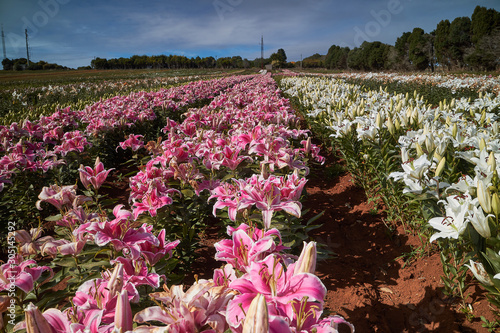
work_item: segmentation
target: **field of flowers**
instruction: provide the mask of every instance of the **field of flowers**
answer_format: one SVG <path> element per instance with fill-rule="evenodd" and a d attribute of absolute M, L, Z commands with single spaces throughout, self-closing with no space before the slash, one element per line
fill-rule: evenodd
<path fill-rule="evenodd" d="M 350 171 L 369 194 L 382 200 L 386 207 L 389 222 L 402 224 L 407 230 L 418 232 L 440 252 L 443 266 L 443 282 L 447 293 L 463 300 L 466 287 L 466 277 L 468 269 L 488 292 L 488 298 L 497 315 L 500 307 L 500 236 L 498 222 L 500 213 L 499 178 L 500 167 L 497 163 L 500 159 L 499 122 L 500 94 L 482 93 L 483 87 L 490 87 L 495 78 L 478 85 L 480 78 L 470 79 L 475 83 L 467 88 L 480 90 L 477 100 L 462 98 L 440 101 L 438 106 L 429 104 L 417 93 L 395 94 L 381 89 L 371 90 L 359 85 L 347 83 L 348 76 L 334 76 L 286 77 L 279 82 L 285 93 L 293 98 L 308 118 L 316 132 L 321 133 L 324 139 L 340 149 Z M 369 74 L 373 77 L 380 77 L 384 75 Z"/>
<path fill-rule="evenodd" d="M 316 274 L 316 260 L 325 248 L 308 238 L 317 216 L 305 221 L 304 196 L 310 168 L 325 162 L 316 140 L 341 152 L 348 170 L 370 197 L 383 201 L 389 229 L 401 225 L 410 233 L 420 234 L 423 248 L 440 252 L 445 292 L 465 302 L 466 278 L 469 272 L 483 285 L 494 311 L 500 309 L 500 192 L 500 140 L 498 77 L 476 76 L 427 76 L 386 74 L 285 75 L 274 80 L 270 75 L 217 75 L 209 76 L 198 75 L 121 79 L 10 86 L 1 91 L 0 160 L 0 224 L 7 237 L 2 240 L 4 264 L 0 266 L 0 331 L 53 332 L 337 332 L 341 328 L 353 332 L 354 326 L 339 315 L 324 313 L 326 287 Z M 209 226 L 219 228 L 221 236 L 215 244 L 215 259 L 221 263 L 206 279 L 190 276 L 201 237 Z M 411 83 L 444 89 L 451 98 L 430 102 L 416 91 L 401 93 L 356 83 L 366 81 Z M 127 183 L 127 189 L 117 193 L 114 183 Z M 316 138 L 300 126 L 307 122 Z M 120 200 L 116 194 L 127 193 L 127 200 Z M 185 280 L 196 281 L 184 287 Z"/>
<path fill-rule="evenodd" d="M 299 119 L 268 74 L 193 81 L 174 87 L 103 98 L 81 107 L 56 108 L 52 114 L 31 111 L 26 119 L 1 126 L 0 171 L 2 228 L 7 231 L 5 262 L 0 268 L 0 326 L 3 331 L 52 332 L 246 332 L 268 330 L 272 332 L 336 332 L 339 325 L 355 329 L 340 316 L 332 315 L 321 318 L 327 288 L 315 274 L 317 247 L 316 242 L 304 242 L 312 221 L 301 223 L 302 207 L 301 198 L 311 163 L 322 163 L 323 159 L 309 132 L 298 127 Z M 180 285 L 190 267 L 199 236 L 215 216 L 228 236 L 215 244 L 216 258 L 222 263 L 209 280 L 198 279 L 189 287 Z M 115 170 L 132 170 L 121 178 L 129 179 L 129 205 L 120 204 L 106 193 L 106 181 Z M 27 94 L 16 90 L 14 99 Z"/>

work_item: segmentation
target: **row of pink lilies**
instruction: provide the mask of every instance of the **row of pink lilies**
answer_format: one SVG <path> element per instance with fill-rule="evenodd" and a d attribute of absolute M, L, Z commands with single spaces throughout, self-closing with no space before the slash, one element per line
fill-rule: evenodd
<path fill-rule="evenodd" d="M 0 126 L 0 192 L 16 173 L 27 171 L 31 172 L 40 171 L 45 172 L 66 162 L 62 158 L 71 152 L 81 153 L 92 144 L 93 139 L 111 131 L 118 129 L 129 128 L 139 122 L 156 119 L 155 108 L 162 108 L 174 111 L 191 104 L 198 100 L 212 98 L 223 90 L 232 85 L 248 78 L 243 76 L 236 76 L 206 81 L 194 81 L 181 86 L 163 89 L 155 92 L 138 92 L 99 101 L 79 111 L 74 111 L 69 108 L 59 109 L 50 116 L 42 116 L 36 121 L 25 120 L 22 124 L 13 123 L 9 126 Z"/>
<path fill-rule="evenodd" d="M 286 254 L 279 230 L 272 228 L 273 214 L 280 210 L 299 217 L 302 206 L 299 200 L 308 172 L 306 161 L 310 157 L 320 161 L 319 148 L 312 144 L 307 132 L 289 128 L 299 123 L 287 100 L 281 97 L 274 81 L 268 76 L 261 76 L 234 86 L 218 96 L 206 108 L 190 109 L 181 125 L 169 120 L 164 130 L 167 138 L 150 147 L 151 159 L 138 174 L 130 179 L 132 212 L 119 205 L 113 210 L 114 218 L 110 219 L 97 212 L 89 211 L 87 203 L 93 199 L 76 194 L 76 186 L 52 186 L 41 193 L 39 205 L 49 203 L 59 208 L 62 216 L 57 223 L 71 232 L 71 240 L 42 239 L 25 231 L 15 233 L 20 249 L 55 256 L 69 255 L 77 257 L 84 247 L 91 244 L 112 249 L 114 269 L 102 272 L 101 278 L 90 280 L 80 286 L 72 300 L 72 306 L 64 310 L 50 308 L 42 312 L 31 303 L 25 310 L 26 320 L 17 325 L 16 329 L 26 328 L 28 332 L 207 332 L 296 332 L 337 332 L 340 322 L 352 326 L 338 315 L 321 319 L 327 289 L 315 274 L 316 246 L 314 242 L 306 243 L 299 258 Z M 153 216 L 164 206 L 174 202 L 173 193 L 179 196 L 178 190 L 165 185 L 174 179 L 192 187 L 195 192 L 209 191 L 211 200 L 215 199 L 214 215 L 218 209 L 228 209 L 229 217 L 238 225 L 227 229 L 229 238 L 216 243 L 216 259 L 227 263 L 215 271 L 211 280 L 198 280 L 185 292 L 183 286 L 173 285 L 150 295 L 157 305 L 145 308 L 133 314 L 131 305 L 139 301 L 138 286 L 143 285 L 158 288 L 163 277 L 155 273 L 153 266 L 164 257 L 169 257 L 179 241 L 167 242 L 164 229 L 155 235 L 153 228 L 147 224 L 137 225 L 137 217 L 146 212 Z M 97 189 L 109 173 L 97 159 L 94 167 L 80 167 L 81 180 L 85 187 Z M 4 275 L 7 281 L 21 281 L 21 275 L 29 274 L 34 281 L 42 274 L 30 273 L 51 269 L 16 256 L 18 280 L 9 278 L 6 266 Z M 262 228 L 241 222 L 241 216 L 253 208 L 262 212 Z M 260 173 L 244 178 L 238 178 L 238 169 L 249 163 L 260 165 Z M 120 144 L 122 148 L 142 149 L 141 136 L 131 135 L 127 141 Z M 299 142 L 299 146 L 293 147 L 293 141 Z M 145 325 L 134 327 L 134 322 Z"/>

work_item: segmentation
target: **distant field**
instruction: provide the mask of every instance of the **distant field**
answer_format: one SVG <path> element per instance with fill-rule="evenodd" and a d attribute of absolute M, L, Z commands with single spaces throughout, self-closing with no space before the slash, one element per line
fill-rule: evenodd
<path fill-rule="evenodd" d="M 18 83 L 25 83 L 34 86 L 43 85 L 49 83 L 71 83 L 86 82 L 96 80 L 103 80 L 142 79 L 150 77 L 169 77 L 199 75 L 217 75 L 227 73 L 242 73 L 241 69 L 232 70 L 210 69 L 164 69 L 160 70 L 156 69 L 129 69 L 127 70 L 63 70 L 55 71 L 51 70 L 45 71 L 0 71 L 0 89 L 10 89 L 15 87 Z"/>

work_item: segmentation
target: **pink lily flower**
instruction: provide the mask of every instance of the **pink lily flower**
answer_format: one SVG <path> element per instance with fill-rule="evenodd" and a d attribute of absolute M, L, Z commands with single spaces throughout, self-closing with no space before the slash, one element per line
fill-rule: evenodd
<path fill-rule="evenodd" d="M 57 185 L 52 185 L 49 187 L 43 187 L 42 191 L 38 197 L 39 199 L 36 203 L 36 207 L 40 210 L 42 210 L 41 205 L 40 207 L 41 202 L 47 202 L 55 206 L 58 210 L 62 210 L 64 208 L 69 208 L 73 203 L 76 197 L 76 193 L 77 185 L 69 185 L 61 187 Z"/>
<path fill-rule="evenodd" d="M 301 216 L 301 210 L 302 206 L 300 202 L 289 200 L 281 200 L 281 193 L 279 188 L 274 184 L 270 184 L 269 179 L 264 182 L 259 181 L 256 185 L 251 184 L 242 180 L 237 180 L 240 184 L 240 188 L 242 191 L 241 196 L 241 200 L 238 206 L 238 209 L 243 209 L 255 204 L 257 208 L 262 211 L 264 229 L 270 228 L 272 216 L 275 211 L 283 210 L 292 215 L 299 217 Z"/>
<path fill-rule="evenodd" d="M 61 187 L 57 185 L 52 185 L 49 187 L 44 187 L 38 197 L 40 199 L 36 203 L 36 207 L 40 210 L 42 210 L 41 206 L 41 202 L 47 202 L 53 205 L 61 211 L 77 207 L 83 204 L 83 202 L 92 201 L 92 198 L 82 195 L 76 195 L 76 185 L 69 185 Z"/>
<path fill-rule="evenodd" d="M 149 273 L 148 268 L 144 260 L 141 259 L 137 260 L 121 257 L 119 257 L 111 262 L 114 263 L 118 263 L 123 265 L 123 273 L 124 281 L 131 284 L 135 286 L 144 285 L 148 285 L 156 289 L 160 287 L 160 282 L 162 278 L 165 280 L 165 276 L 154 273 Z"/>
<path fill-rule="evenodd" d="M 166 259 L 171 258 L 173 249 L 175 249 L 180 242 L 180 239 L 172 242 L 166 242 L 165 237 L 165 229 L 162 229 L 157 237 L 158 241 L 158 245 L 157 246 L 150 242 L 146 242 L 140 243 L 141 253 L 146 262 L 151 266 L 153 266 L 168 253 L 170 256 Z"/>
<path fill-rule="evenodd" d="M 214 270 L 213 279 L 215 285 L 217 286 L 221 286 L 228 287 L 231 282 L 237 279 L 236 272 L 234 268 L 231 264 L 226 264 L 224 267 L 217 269 Z"/>
<path fill-rule="evenodd" d="M 149 321 L 159 321 L 167 326 L 139 326 L 137 330 L 155 330 L 159 332 L 192 333 L 224 333 L 228 328 L 224 315 L 224 311 L 230 299 L 234 296 L 235 292 L 225 287 L 215 286 L 212 281 L 200 280 L 184 292 L 182 286 L 174 285 L 169 288 L 165 287 L 165 291 L 151 294 L 150 295 L 154 300 L 162 302 L 161 306 L 155 306 L 144 309 L 135 315 L 134 322 L 143 323 Z"/>
<path fill-rule="evenodd" d="M 59 310 L 51 308 L 47 310 L 42 314 L 38 308 L 31 303 L 30 302 L 25 311 L 25 321 L 16 324 L 13 330 L 14 332 L 25 328 L 28 332 L 65 333 L 74 331 L 70 327 L 70 322 L 66 316 Z"/>
<path fill-rule="evenodd" d="M 49 271 L 51 275 L 50 279 L 54 274 L 51 268 L 46 266 L 37 266 L 36 260 L 29 260 L 23 261 L 23 257 L 18 254 L 12 258 L 5 264 L 0 267 L 0 290 L 8 290 L 13 283 L 14 285 L 26 293 L 28 293 L 34 289 L 34 284 L 41 276 L 44 271 Z"/>
<path fill-rule="evenodd" d="M 245 156 L 239 155 L 241 150 L 242 149 L 232 149 L 228 146 L 225 146 L 222 151 L 223 157 L 222 165 L 227 166 L 230 170 L 234 171 L 238 166 L 241 162 L 247 159 L 252 160 L 249 156 Z"/>
<path fill-rule="evenodd" d="M 140 140 L 140 139 L 144 138 L 143 135 L 138 135 L 130 134 L 128 139 L 123 142 L 119 142 L 119 147 L 117 147 L 117 149 L 120 147 L 125 150 L 130 147 L 132 151 L 136 151 L 144 147 L 144 141 Z"/>
<path fill-rule="evenodd" d="M 105 181 L 110 171 L 112 171 L 114 168 L 106 170 L 104 169 L 104 165 L 97 156 L 95 163 L 94 168 L 86 166 L 80 165 L 79 171 L 80 175 L 80 179 L 85 188 L 89 190 L 90 184 L 97 191 Z"/>
<path fill-rule="evenodd" d="M 285 248 L 281 246 L 276 246 L 274 238 L 272 233 L 268 234 L 255 240 L 247 234 L 248 230 L 240 229 L 231 233 L 232 240 L 224 239 L 214 245 L 217 252 L 214 259 L 227 262 L 240 271 L 244 272 L 248 271 L 252 262 L 262 260 L 271 254 L 279 255 L 280 250 Z"/>
<path fill-rule="evenodd" d="M 277 258 L 273 255 L 269 255 L 267 258 L 259 262 L 253 262 L 251 263 L 249 272 L 231 283 L 229 287 L 241 293 L 234 297 L 228 305 L 226 317 L 230 326 L 235 329 L 241 325 L 245 317 L 244 312 L 248 310 L 251 302 L 255 297 L 259 293 L 265 296 L 269 309 L 270 315 L 281 316 L 287 318 L 294 318 L 294 303 L 302 301 L 306 297 L 306 306 L 310 308 L 315 308 L 317 312 L 321 311 L 323 300 L 326 294 L 326 289 L 317 276 L 309 273 L 305 273 L 294 275 L 293 269 L 286 270 L 280 259 Z"/>
<path fill-rule="evenodd" d="M 29 233 L 25 230 L 18 230 L 14 232 L 14 235 L 19 247 L 19 253 L 25 256 L 35 255 L 38 254 L 45 242 L 54 241 L 53 237 L 49 236 L 46 236 L 39 238 L 43 230 L 40 226 L 37 228 L 32 228 Z"/>
<path fill-rule="evenodd" d="M 137 202 L 137 201 L 133 203 L 134 209 L 133 208 L 134 219 L 137 219 L 138 216 L 144 212 L 149 212 L 152 217 L 157 216 L 157 210 L 165 206 L 173 203 L 173 199 L 167 195 L 159 195 L 157 187 L 152 189 L 152 190 L 147 192 L 142 198 L 142 202 Z M 169 193 L 170 192 L 179 192 L 174 189 L 170 189 Z"/>
<path fill-rule="evenodd" d="M 72 301 L 75 307 L 69 309 L 68 314 L 73 317 L 75 322 L 82 322 L 81 314 L 84 314 L 83 318 L 89 313 L 95 313 L 100 315 L 100 321 L 94 324 L 100 325 L 102 324 L 106 325 L 113 324 L 114 320 L 118 296 L 119 294 L 112 295 L 107 288 L 108 281 L 101 279 L 93 279 L 85 282 L 78 288 Z M 127 296 L 129 300 L 138 299 L 138 293 L 133 284 L 125 284 L 122 290 L 127 290 Z"/>
<path fill-rule="evenodd" d="M 111 243 L 116 251 L 120 251 L 124 250 L 131 258 L 140 258 L 141 244 L 147 242 L 151 243 L 154 246 L 158 246 L 160 242 L 151 232 L 153 227 L 144 223 L 140 228 L 132 228 L 132 223 L 130 220 L 131 212 L 122 209 L 123 205 L 116 205 L 113 212 L 116 218 L 110 221 L 94 222 L 90 222 L 80 225 L 73 233 L 79 239 L 83 239 L 84 235 L 88 233 L 94 236 L 94 242 L 99 246 L 104 246 Z"/>

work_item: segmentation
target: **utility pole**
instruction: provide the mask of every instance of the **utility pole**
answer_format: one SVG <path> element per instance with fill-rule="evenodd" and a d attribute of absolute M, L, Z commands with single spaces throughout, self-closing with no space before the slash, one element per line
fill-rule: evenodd
<path fill-rule="evenodd" d="M 300 65 L 300 69 L 302 69 L 302 53 L 301 55 L 301 60 Z"/>
<path fill-rule="evenodd" d="M 27 60 L 27 64 L 28 68 L 30 64 L 29 61 L 29 56 L 28 41 L 28 34 L 27 29 L 25 29 L 26 43 Z"/>
<path fill-rule="evenodd" d="M 264 66 L 264 49 L 263 34 L 261 37 L 261 67 L 263 70 Z"/>
<path fill-rule="evenodd" d="M 6 55 L 5 38 L 3 27 L 3 25 L 2 23 L 1 30 L 2 30 L 1 33 L 2 38 L 3 54 L 3 59 L 6 59 L 7 58 Z"/>

